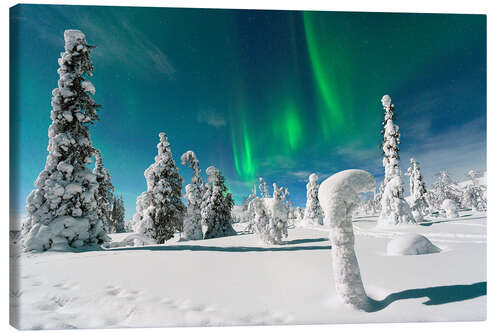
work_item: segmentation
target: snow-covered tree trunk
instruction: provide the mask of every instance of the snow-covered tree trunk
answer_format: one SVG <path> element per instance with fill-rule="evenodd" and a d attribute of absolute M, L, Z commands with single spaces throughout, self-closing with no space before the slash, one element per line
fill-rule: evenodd
<path fill-rule="evenodd" d="M 134 231 L 156 241 L 156 243 L 161 244 L 172 238 L 182 223 L 184 218 L 185 208 L 181 200 L 182 178 L 179 174 L 170 150 L 170 145 L 167 140 L 165 133 L 159 133 L 160 141 L 157 146 L 158 150 L 158 154 L 155 158 L 155 162 L 144 172 L 147 184 L 147 191 L 142 193 L 137 199 L 137 211 L 133 218 Z"/>
<path fill-rule="evenodd" d="M 318 197 L 318 192 L 319 186 L 317 182 L 318 176 L 313 172 L 309 177 L 309 181 L 307 184 L 307 196 L 306 207 L 304 212 L 304 216 L 301 222 L 302 225 L 323 225 L 323 213 Z"/>
<path fill-rule="evenodd" d="M 191 183 L 186 186 L 185 198 L 187 202 L 187 212 L 184 221 L 184 228 L 183 237 L 187 240 L 198 240 L 203 239 L 203 233 L 201 223 L 201 209 L 203 194 L 203 182 L 201 176 L 200 177 L 201 172 L 198 159 L 193 151 L 186 151 L 181 157 L 182 164 L 188 166 L 193 169 L 193 174 Z"/>
<path fill-rule="evenodd" d="M 58 87 L 52 91 L 52 99 L 51 124 L 48 131 L 49 140 L 47 157 L 44 170 L 40 173 L 35 183 L 35 188 L 27 198 L 27 218 L 23 228 L 24 247 L 28 250 L 68 249 L 69 246 L 78 247 L 88 244 L 100 243 L 109 240 L 98 214 L 96 195 L 98 188 L 96 177 L 89 169 L 88 165 L 94 152 L 90 138 L 88 126 L 98 118 L 97 111 L 98 105 L 89 94 L 95 94 L 95 87 L 85 78 L 92 75 L 93 67 L 90 57 L 91 46 L 87 44 L 84 34 L 76 29 L 64 31 L 65 49 L 58 60 L 59 66 L 58 72 L 59 76 Z"/>
<path fill-rule="evenodd" d="M 331 228 L 330 233 L 330 237 L 332 245 L 332 261 L 334 274 L 335 286 L 338 295 L 345 304 L 354 308 L 369 311 L 369 301 L 364 288 L 356 255 L 354 245 L 354 236 L 352 222 L 352 213 L 359 201 L 359 193 L 363 192 L 374 191 L 376 184 L 374 179 L 368 172 L 361 170 L 345 170 L 331 176 L 320 184 L 319 191 L 319 199 L 325 215 L 325 223 Z"/>
<path fill-rule="evenodd" d="M 384 157 L 383 164 L 385 171 L 384 185 L 381 198 L 381 210 L 377 225 L 388 226 L 403 224 L 415 223 L 410 207 L 404 198 L 404 186 L 402 178 L 402 173 L 399 164 L 399 150 L 398 145 L 400 141 L 399 127 L 393 123 L 394 113 L 394 106 L 389 95 L 384 95 L 381 101 L 385 111 L 383 135 L 384 135 L 382 149 Z"/>

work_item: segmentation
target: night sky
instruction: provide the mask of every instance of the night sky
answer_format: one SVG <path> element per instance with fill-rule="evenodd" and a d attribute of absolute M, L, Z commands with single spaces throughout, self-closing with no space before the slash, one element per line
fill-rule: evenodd
<path fill-rule="evenodd" d="M 203 170 L 212 164 L 221 170 L 238 204 L 261 175 L 267 180 L 271 192 L 273 182 L 289 187 L 293 204 L 305 206 L 306 181 L 311 172 L 317 172 L 321 180 L 334 173 L 351 167 L 370 171 L 379 181 L 384 177 L 380 149 L 383 112 L 380 100 L 384 94 L 391 94 L 401 134 L 401 164 L 405 172 L 411 156 L 420 161 L 424 179 L 429 185 L 436 171 L 447 169 L 459 181 L 470 168 L 486 170 L 486 15 L 458 15 L 194 9 L 23 5 L 11 8 L 11 102 L 10 106 L 11 124 L 11 212 L 22 215 L 26 198 L 44 165 L 47 152 L 51 92 L 57 85 L 57 60 L 64 47 L 63 35 L 64 29 L 79 29 L 86 34 L 88 43 L 97 47 L 92 53 L 95 70 L 91 79 L 97 90 L 94 100 L 103 106 L 99 112 L 100 119 L 90 130 L 93 145 L 102 151 L 104 164 L 111 174 L 116 193 L 123 193 L 127 219 L 135 212 L 135 199 L 146 187 L 143 171 L 154 161 L 159 132 L 166 132 L 185 187 L 191 178 L 191 171 L 180 163 L 181 153 L 193 149 Z"/>

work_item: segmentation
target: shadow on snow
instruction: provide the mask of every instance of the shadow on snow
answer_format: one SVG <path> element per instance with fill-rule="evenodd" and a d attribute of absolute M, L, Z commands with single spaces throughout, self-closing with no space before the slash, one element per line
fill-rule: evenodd
<path fill-rule="evenodd" d="M 440 305 L 448 303 L 457 302 L 471 299 L 486 295 L 487 283 L 485 282 L 478 282 L 470 285 L 458 285 L 442 286 L 407 290 L 390 294 L 384 299 L 379 301 L 371 299 L 371 308 L 368 312 L 374 312 L 382 310 L 394 302 L 400 300 L 427 297 L 427 301 L 423 302 L 424 305 Z"/>
<path fill-rule="evenodd" d="M 281 245 L 277 245 L 277 247 L 265 247 L 243 246 L 221 246 L 199 245 L 159 245 L 135 247 L 125 247 L 105 249 L 107 251 L 136 251 L 140 250 L 157 251 L 204 251 L 227 252 L 270 252 L 312 250 L 331 250 L 331 245 L 319 246 L 282 246 L 285 245 L 291 245 L 308 243 L 328 241 L 328 238 L 315 238 L 313 239 L 299 239 L 288 241 L 284 241 Z"/>

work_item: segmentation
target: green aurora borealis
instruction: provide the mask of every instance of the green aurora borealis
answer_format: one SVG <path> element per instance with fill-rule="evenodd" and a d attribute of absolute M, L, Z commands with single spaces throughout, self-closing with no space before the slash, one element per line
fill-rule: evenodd
<path fill-rule="evenodd" d="M 90 43 L 97 46 L 93 54 L 96 75 L 91 79 L 97 89 L 96 100 L 101 105 L 100 120 L 91 131 L 92 141 L 102 150 L 105 165 L 110 170 L 117 193 L 124 193 L 127 215 L 133 214 L 136 196 L 144 189 L 143 171 L 153 160 L 158 132 L 165 131 L 177 160 L 188 148 L 196 151 L 202 168 L 214 165 L 221 169 L 238 201 L 246 197 L 259 176 L 265 177 L 270 185 L 274 182 L 289 186 L 293 201 L 301 205 L 305 202 L 306 174 L 312 172 L 327 175 L 346 168 L 364 168 L 378 176 L 383 171 L 380 158 L 380 125 L 383 115 L 379 98 L 388 92 L 393 98 L 402 132 L 402 155 L 418 152 L 415 147 L 428 142 L 430 136 L 475 121 L 479 122 L 477 134 L 482 141 L 486 114 L 486 18 L 480 15 L 451 15 L 195 9 L 21 5 L 11 9 L 11 84 L 19 88 L 11 96 L 11 129 L 17 129 L 18 139 L 11 150 L 21 166 L 11 173 L 11 179 L 19 179 L 19 187 L 11 191 L 11 197 L 17 197 L 12 209 L 22 210 L 23 202 L 45 161 L 50 108 L 50 92 L 57 84 L 57 58 L 63 46 L 62 33 L 68 27 L 82 29 Z M 191 178 L 190 172 L 176 161 L 185 183 Z M 217 120 L 199 118 L 200 111 L 218 116 Z M 409 129 L 424 118 L 422 128 Z M 472 90 L 470 99 L 463 93 Z"/>

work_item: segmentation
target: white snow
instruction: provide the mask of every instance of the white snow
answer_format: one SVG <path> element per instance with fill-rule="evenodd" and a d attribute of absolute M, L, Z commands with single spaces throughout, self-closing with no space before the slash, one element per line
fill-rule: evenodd
<path fill-rule="evenodd" d="M 451 199 L 445 199 L 442 204 L 441 207 L 445 212 L 446 213 L 446 217 L 451 218 L 456 218 L 459 216 L 458 213 L 458 208 L 456 202 Z"/>
<path fill-rule="evenodd" d="M 400 227 L 390 231 L 374 229 L 377 217 L 354 219 L 356 250 L 366 291 L 379 307 L 376 311 L 366 313 L 347 309 L 339 303 L 332 275 L 330 247 L 327 230 L 315 229 L 289 229 L 289 235 L 283 245 L 263 246 L 257 235 L 243 233 L 244 225 L 234 225 L 240 235 L 206 240 L 180 242 L 168 241 L 167 245 L 161 245 L 71 253 L 56 252 L 12 254 L 11 271 L 17 275 L 10 292 L 14 320 L 20 328 L 54 328 L 141 327 L 240 325 L 271 324 L 297 324 L 484 320 L 486 316 L 486 218 L 484 213 L 461 212 L 461 217 L 455 220 L 437 219 L 431 224 Z M 430 255 L 402 256 L 386 256 L 387 243 L 397 235 L 410 232 L 424 235 L 444 251 Z M 114 241 L 120 241 L 131 234 L 111 234 Z"/>
<path fill-rule="evenodd" d="M 435 253 L 440 252 L 440 249 L 433 244 L 424 236 L 417 234 L 409 234 L 398 236 L 389 242 L 387 246 L 387 255 L 418 255 Z"/>

